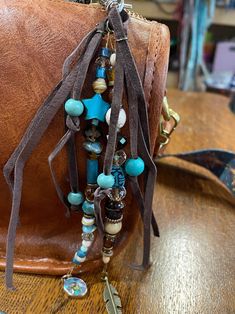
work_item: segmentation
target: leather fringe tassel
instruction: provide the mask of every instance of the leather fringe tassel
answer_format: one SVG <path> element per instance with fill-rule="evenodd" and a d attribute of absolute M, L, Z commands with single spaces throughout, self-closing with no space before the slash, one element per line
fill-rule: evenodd
<path fill-rule="evenodd" d="M 63 67 L 63 75 L 62 79 L 38 110 L 22 138 L 19 144 L 4 167 L 3 171 L 6 180 L 12 192 L 12 206 L 7 238 L 6 261 L 6 270 L 5 281 L 7 288 L 14 289 L 13 284 L 13 267 L 14 251 L 16 232 L 19 215 L 19 211 L 21 200 L 24 167 L 32 152 L 40 140 L 54 117 L 71 92 L 77 80 L 76 88 L 81 91 L 82 90 L 89 65 L 96 51 L 100 44 L 105 28 L 105 22 L 102 22 L 90 33 L 83 39 L 79 45 L 65 61 Z M 80 59 L 77 58 L 81 55 Z M 78 60 L 76 65 L 76 59 Z"/>
<path fill-rule="evenodd" d="M 109 25 L 113 30 L 116 38 L 117 60 L 115 68 L 115 77 L 114 92 L 111 107 L 111 119 L 109 127 L 109 135 L 105 155 L 103 170 L 104 174 L 110 174 L 116 145 L 117 131 L 117 123 L 125 85 L 128 97 L 131 154 L 134 158 L 140 155 L 145 162 L 146 168 L 144 175 L 144 189 L 142 193 L 137 178 L 129 177 L 134 196 L 138 201 L 144 228 L 144 238 L 143 259 L 141 265 L 133 266 L 138 269 L 143 269 L 149 266 L 151 222 L 155 236 L 159 236 L 158 227 L 152 211 L 152 204 L 154 185 L 156 177 L 156 168 L 150 154 L 150 139 L 148 120 L 147 105 L 140 77 L 129 47 L 126 31 L 120 14 L 114 6 L 109 12 L 108 17 Z M 4 167 L 4 175 L 12 194 L 12 207 L 7 239 L 6 276 L 6 285 L 9 289 L 13 289 L 13 262 L 15 241 L 17 224 L 19 219 L 19 211 L 21 199 L 24 166 L 54 117 L 70 94 L 76 99 L 80 98 L 89 66 L 101 42 L 108 21 L 104 21 L 88 34 L 65 61 L 63 67 L 63 72 L 61 80 L 38 110 L 21 140 Z M 66 122 L 67 131 L 57 144 L 55 148 L 48 158 L 52 177 L 58 196 L 67 209 L 67 215 L 70 211 L 70 206 L 57 182 L 53 166 L 53 160 L 68 143 L 70 183 L 72 189 L 76 190 L 78 186 L 78 177 L 72 173 L 77 172 L 75 140 L 75 133 L 79 131 L 79 120 L 68 118 Z M 96 220 L 99 231 L 103 235 L 103 222 L 100 203 L 109 191 L 98 188 L 95 193 L 95 208 Z"/>

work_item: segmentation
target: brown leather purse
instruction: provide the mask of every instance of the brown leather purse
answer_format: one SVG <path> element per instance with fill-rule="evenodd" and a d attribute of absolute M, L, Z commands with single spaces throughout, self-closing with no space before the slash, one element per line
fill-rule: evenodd
<path fill-rule="evenodd" d="M 83 38 L 106 14 L 100 6 L 79 4 L 70 2 L 43 0 L 34 2 L 27 0 L 18 1 L 14 0 L 0 1 L 0 36 L 1 56 L 0 60 L 1 74 L 1 109 L 0 130 L 2 130 L 0 149 L 0 159 L 1 171 L 20 140 L 41 104 L 60 79 L 62 66 L 65 59 Z M 58 141 L 64 133 L 64 113 L 61 107 L 26 164 L 24 176 L 20 214 L 15 247 L 14 270 L 22 272 L 57 275 L 65 274 L 71 266 L 71 259 L 80 242 L 81 226 L 81 213 L 72 213 L 70 218 L 65 217 L 64 208 L 58 198 L 52 181 L 48 164 L 48 157 Z M 144 88 L 145 95 L 148 106 L 151 151 L 152 155 L 158 142 L 159 124 L 165 90 L 169 51 L 169 32 L 167 26 L 154 22 L 150 22 L 140 17 L 131 14 L 128 24 L 128 39 Z M 0 181 L 1 218 L 0 223 L 0 268 L 5 269 L 6 240 L 10 214 L 11 202 L 11 194 L 5 181 L 1 174 Z M 133 231 L 138 218 L 136 205 L 131 193 L 127 196 L 124 215 L 123 228 L 118 240 L 120 249 L 127 242 L 129 234 Z M 61 188 L 68 192 L 66 154 L 63 152 L 55 161 L 56 172 Z M 100 239 L 98 235 L 86 261 L 81 268 L 82 272 L 97 266 L 100 262 Z M 85 161 L 85 152 L 80 148 L 78 163 L 81 183 L 84 187 L 86 180 Z M 88 75 L 85 86 L 84 97 L 90 97 L 91 91 L 88 83 L 92 74 Z M 82 133 L 77 136 L 77 143 L 82 141 Z"/>

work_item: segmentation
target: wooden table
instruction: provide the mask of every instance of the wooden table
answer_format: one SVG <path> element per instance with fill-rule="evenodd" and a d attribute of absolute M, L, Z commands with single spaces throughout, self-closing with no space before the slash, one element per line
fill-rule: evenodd
<path fill-rule="evenodd" d="M 117 287 L 121 297 L 123 306 L 123 313 L 138 314 L 154 313 L 159 314 L 177 313 L 182 314 L 200 313 L 207 314 L 235 314 L 235 215 L 234 200 L 224 188 L 206 171 L 199 168 L 176 160 L 168 159 L 158 164 L 158 180 L 154 200 L 154 211 L 159 223 L 161 234 L 160 238 L 152 239 L 152 267 L 146 272 L 133 271 L 129 266 L 133 262 L 140 261 L 142 243 L 141 239 L 142 231 L 140 223 L 124 251 L 115 258 L 110 270 L 111 282 Z M 228 100 L 222 96 L 205 94 L 186 94 L 176 91 L 172 91 L 169 96 L 172 107 L 182 115 L 182 122 L 173 136 L 168 152 L 172 153 L 194 149 L 213 147 L 235 150 L 235 143 L 232 127 L 235 121 L 235 117 L 227 107 Z M 83 300 L 65 300 L 61 291 L 61 283 L 58 278 L 27 275 L 19 274 L 15 275 L 15 284 L 19 289 L 13 293 L 5 290 L 3 286 L 3 279 L 0 278 L 0 309 L 10 314 L 17 313 L 91 313 L 106 313 L 102 297 L 103 286 L 100 280 L 100 274 L 98 269 L 96 274 L 85 274 L 81 277 L 87 281 L 90 287 L 90 296 Z"/>

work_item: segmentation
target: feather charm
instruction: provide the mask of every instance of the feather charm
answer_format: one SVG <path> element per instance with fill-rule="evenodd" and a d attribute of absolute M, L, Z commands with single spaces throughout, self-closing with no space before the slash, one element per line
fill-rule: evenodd
<path fill-rule="evenodd" d="M 103 297 L 106 305 L 106 309 L 108 313 L 109 314 L 121 314 L 122 312 L 122 307 L 120 298 L 118 293 L 116 289 L 109 283 L 108 278 L 106 275 L 104 279 L 105 283 L 105 286 L 103 294 Z"/>

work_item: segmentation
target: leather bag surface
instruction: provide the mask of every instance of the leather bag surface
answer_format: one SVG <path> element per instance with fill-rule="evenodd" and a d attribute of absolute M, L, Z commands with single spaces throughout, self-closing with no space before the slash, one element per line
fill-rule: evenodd
<path fill-rule="evenodd" d="M 38 108 L 53 88 L 61 78 L 62 65 L 65 59 L 88 32 L 100 21 L 105 18 L 105 12 L 100 6 L 86 5 L 56 0 L 43 0 L 39 1 L 23 0 L 0 0 L 0 47 L 1 51 L 0 64 L 0 98 L 0 165 L 1 169 L 0 180 L 0 269 L 4 269 L 5 263 L 6 238 L 9 220 L 11 204 L 11 196 L 1 170 L 17 145 Z M 81 213 L 73 213 L 70 218 L 65 218 L 65 211 L 57 196 L 50 174 L 48 163 L 48 157 L 58 141 L 64 135 L 64 122 L 63 103 L 61 109 L 52 122 L 27 163 L 24 173 L 24 181 L 20 214 L 20 221 L 18 225 L 15 251 L 14 270 L 31 273 L 50 274 L 64 274 L 71 266 L 71 260 L 81 241 Z M 151 147 L 153 153 L 157 139 L 162 102 L 165 91 L 169 52 L 169 31 L 165 25 L 132 16 L 128 23 L 128 40 L 142 80 L 148 105 Z M 128 193 L 124 214 L 123 229 L 119 238 L 119 248 L 123 247 L 139 218 L 138 209 L 130 193 Z M 57 176 L 60 184 L 65 192 L 69 192 L 66 154 L 64 151 L 55 161 Z M 95 242 L 81 270 L 85 271 L 93 267 L 97 267 L 101 260 L 99 236 L 96 236 Z M 83 189 L 86 184 L 86 169 L 85 162 L 86 154 L 81 147 L 84 140 L 82 132 L 76 137 L 79 149 L 78 155 L 79 177 Z M 84 97 L 91 97 L 91 83 L 94 77 L 91 72 L 85 83 Z"/>

